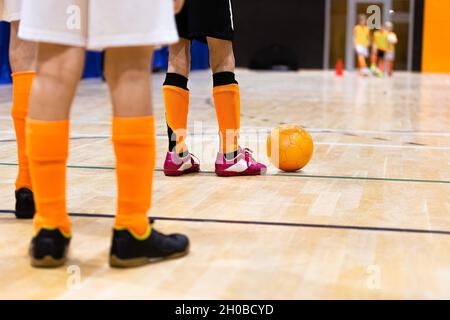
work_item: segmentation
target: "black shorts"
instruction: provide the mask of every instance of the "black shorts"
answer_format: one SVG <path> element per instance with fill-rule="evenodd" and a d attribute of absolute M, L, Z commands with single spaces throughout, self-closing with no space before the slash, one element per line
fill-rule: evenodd
<path fill-rule="evenodd" d="M 380 59 L 384 59 L 386 51 L 378 49 L 377 52 L 377 57 Z"/>
<path fill-rule="evenodd" d="M 176 17 L 178 32 L 180 37 L 191 40 L 195 39 L 200 41 L 206 43 L 206 37 L 209 37 L 226 40 L 233 40 L 234 29 L 232 3 L 232 0 L 187 0 L 181 12 Z"/>

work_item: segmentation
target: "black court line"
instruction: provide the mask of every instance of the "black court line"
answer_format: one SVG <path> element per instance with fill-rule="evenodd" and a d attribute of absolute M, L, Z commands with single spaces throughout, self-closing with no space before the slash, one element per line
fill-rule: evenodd
<path fill-rule="evenodd" d="M 323 224 L 297 223 L 261 221 L 230 220 L 222 219 L 196 218 L 188 218 L 182 217 L 182 218 L 158 216 L 152 216 L 152 220 L 171 221 L 191 222 L 204 223 L 237 224 L 246 225 L 276 226 L 283 227 L 305 228 L 328 229 L 349 230 L 366 231 L 381 232 L 404 233 L 427 234 L 450 235 L 450 231 L 440 230 L 430 230 L 420 229 L 402 228 L 380 227 L 343 225 Z M 92 218 L 106 218 L 111 219 L 115 217 L 115 215 L 109 214 L 99 214 L 77 213 L 69 213 L 69 215 L 73 217 Z M 0 210 L 0 214 L 14 214 L 14 210 Z"/>

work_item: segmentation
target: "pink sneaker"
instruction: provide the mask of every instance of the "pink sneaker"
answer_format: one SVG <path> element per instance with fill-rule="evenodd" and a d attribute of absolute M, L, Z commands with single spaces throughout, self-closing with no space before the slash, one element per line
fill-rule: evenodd
<path fill-rule="evenodd" d="M 189 153 L 185 158 L 181 158 L 174 152 L 167 152 L 166 157 L 164 164 L 164 174 L 167 176 L 178 176 L 189 173 L 199 172 L 200 168 L 200 164 L 198 159 L 194 155 Z"/>
<path fill-rule="evenodd" d="M 267 167 L 263 164 L 257 162 L 252 156 L 252 151 L 247 148 L 243 149 L 239 147 L 238 156 L 232 160 L 227 160 L 223 153 L 218 153 L 217 156 L 215 166 L 215 171 L 218 176 L 237 176 L 254 175 L 258 175 L 265 174 Z"/>

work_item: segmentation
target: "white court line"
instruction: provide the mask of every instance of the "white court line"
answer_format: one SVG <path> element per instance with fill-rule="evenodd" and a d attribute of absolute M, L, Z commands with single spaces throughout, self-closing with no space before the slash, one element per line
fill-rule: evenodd
<path fill-rule="evenodd" d="M 384 135 L 412 135 L 435 136 L 450 136 L 450 132 L 438 132 L 416 131 L 404 131 L 400 130 L 396 131 L 382 131 L 360 130 L 356 130 L 348 129 L 350 130 L 340 129 L 317 128 L 307 128 L 307 130 L 311 132 L 322 133 L 330 132 L 337 133 L 350 133 L 348 134 L 357 133 L 365 134 Z"/>
<path fill-rule="evenodd" d="M 450 136 L 450 132 L 442 131 L 419 131 L 397 130 L 386 131 L 378 130 L 345 129 L 321 128 L 316 128 L 304 127 L 311 133 L 332 133 L 355 134 L 362 134 L 385 135 L 403 135 L 426 136 Z M 111 125 L 111 121 L 87 120 L 82 120 L 72 119 L 71 124 L 107 125 Z M 256 131 L 269 131 L 274 127 L 260 127 L 256 126 L 254 127 L 250 126 L 241 128 L 241 132 L 245 134 L 245 133 L 253 130 Z M 217 125 L 202 124 L 199 126 L 204 129 L 218 129 Z M 11 117 L 7 116 L 0 116 L 0 120 L 11 120 Z M 8 133 L 13 132 L 6 130 L 0 130 L 0 133 Z M 193 121 L 196 122 L 202 122 L 200 121 Z"/>
<path fill-rule="evenodd" d="M 450 151 L 450 147 L 427 146 L 415 145 L 403 145 L 381 144 L 352 143 L 342 142 L 325 142 L 317 141 L 313 143 L 316 145 L 332 146 L 355 147 L 379 148 L 398 149 L 428 150 L 433 150 Z M 81 134 L 75 134 L 70 137 L 71 139 L 84 138 L 90 138 L 94 139 L 105 138 L 111 138 L 110 134 L 97 135 Z M 202 137 L 202 142 L 218 142 L 218 138 L 214 135 L 205 135 L 203 136 L 192 136 L 188 138 L 190 141 L 194 140 L 198 141 L 200 137 Z M 265 138 L 257 139 L 245 139 L 245 136 L 241 139 L 247 143 L 250 142 L 259 143 L 267 141 Z M 156 139 L 166 140 L 168 137 L 159 135 Z"/>
<path fill-rule="evenodd" d="M 377 130 L 346 129 L 320 128 L 316 128 L 304 127 L 311 133 L 334 133 L 353 134 L 351 133 L 382 135 L 405 135 L 428 136 L 450 136 L 450 132 L 440 131 L 419 131 L 397 130 L 386 130 L 388 131 Z M 89 120 L 82 120 L 72 119 L 70 124 L 111 125 L 111 121 Z M 274 127 L 260 127 L 256 126 L 254 127 L 251 126 L 247 127 L 241 128 L 241 132 L 244 133 L 247 131 L 255 130 L 260 131 L 269 131 Z M 217 125 L 201 124 L 201 128 L 206 129 L 218 129 Z M 0 120 L 11 120 L 11 116 L 0 116 Z M 11 131 L 4 130 L 0 130 L 0 133 L 10 133 Z M 200 121 L 193 121 L 196 122 L 202 122 Z"/>
<path fill-rule="evenodd" d="M 306 127 L 307 131 L 311 133 L 331 133 L 354 134 L 360 134 L 383 135 L 401 135 L 424 136 L 441 136 L 450 137 L 450 132 L 438 132 L 416 131 L 383 131 L 361 130 L 341 129 L 319 128 L 310 128 Z M 273 128 L 265 127 L 247 127 L 245 128 L 241 128 L 241 134 L 251 133 L 255 131 L 258 133 L 269 132 Z M 111 121 L 82 121 L 72 120 L 70 124 L 90 124 L 107 125 L 111 125 Z M 201 125 L 201 128 L 207 130 L 214 129 L 218 129 L 218 126 L 208 125 Z M 0 134 L 12 134 L 15 132 L 11 130 L 0 130 Z M 0 120 L 4 118 L 6 119 L 6 117 L 0 117 Z M 85 135 L 82 133 L 76 135 Z M 86 135 L 91 136 L 91 134 L 86 134 Z M 11 119 L 9 117 L 7 119 Z"/>
<path fill-rule="evenodd" d="M 307 131 L 311 133 L 336 133 L 351 134 L 353 133 L 377 135 L 407 135 L 430 136 L 450 136 L 450 132 L 440 131 L 418 131 L 398 130 L 386 131 L 370 130 L 348 129 L 317 128 L 304 127 Z M 245 134 L 253 131 L 257 131 L 261 133 L 265 131 L 270 131 L 274 127 L 254 127 L 249 126 L 241 128 L 241 133 Z M 202 124 L 200 128 L 207 129 L 218 129 L 218 126 L 212 125 L 208 125 Z"/>
<path fill-rule="evenodd" d="M 417 145 L 403 145 L 381 144 L 373 144 L 357 143 L 335 142 L 319 142 L 315 141 L 313 145 L 337 146 L 354 147 L 382 148 L 389 148 L 393 149 L 400 148 L 398 149 L 433 150 L 439 150 L 450 151 L 450 147 L 427 146 Z M 261 143 L 261 142 L 265 143 L 267 139 L 247 139 L 241 136 L 241 140 L 247 143 L 250 142 Z M 203 136 L 202 141 L 215 142 L 219 142 L 218 138 L 214 138 Z M 160 138 L 166 139 L 168 138 L 159 136 L 157 138 L 162 139 Z M 198 136 L 192 139 L 199 139 Z"/>
<path fill-rule="evenodd" d="M 111 125 L 111 121 L 90 120 L 79 120 L 73 119 L 69 122 L 71 122 L 71 124 L 83 124 L 96 125 L 94 124 L 101 125 Z M 0 116 L 0 120 L 5 120 L 12 121 L 11 117 L 9 116 Z M 2 132 L 1 130 L 0 132 Z"/>
<path fill-rule="evenodd" d="M 406 145 L 400 145 L 378 144 L 373 144 L 355 143 L 351 143 L 331 142 L 314 142 L 315 145 L 324 145 L 337 146 L 358 147 L 362 147 L 383 148 L 391 148 L 410 149 L 414 149 L 435 150 L 441 150 L 450 151 L 450 147 L 444 147 L 428 146 Z"/>
<path fill-rule="evenodd" d="M 96 137 L 101 138 L 106 138 L 111 137 L 111 134 L 101 134 L 83 133 L 73 133 L 72 135 L 71 133 L 71 138 L 81 137 L 85 137 L 96 138 Z M 15 131 L 9 130 L 0 130 L 0 134 L 8 134 L 12 135 L 13 138 L 15 138 Z"/>

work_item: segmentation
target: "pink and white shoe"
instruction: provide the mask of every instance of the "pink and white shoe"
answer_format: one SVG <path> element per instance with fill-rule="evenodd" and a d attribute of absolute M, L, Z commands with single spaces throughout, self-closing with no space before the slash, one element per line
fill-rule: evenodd
<path fill-rule="evenodd" d="M 173 152 L 167 152 L 166 157 L 164 164 L 164 174 L 167 176 L 179 176 L 190 173 L 199 172 L 200 168 L 200 163 L 197 157 L 190 153 L 184 158 L 180 158 L 177 153 Z"/>
<path fill-rule="evenodd" d="M 229 160 L 226 159 L 223 153 L 218 153 L 217 156 L 215 166 L 215 171 L 217 175 L 225 177 L 230 176 L 235 176 L 258 175 L 265 174 L 267 167 L 263 164 L 258 162 L 253 158 L 251 150 L 247 148 L 243 149 L 239 146 L 238 154 L 235 159 Z"/>

